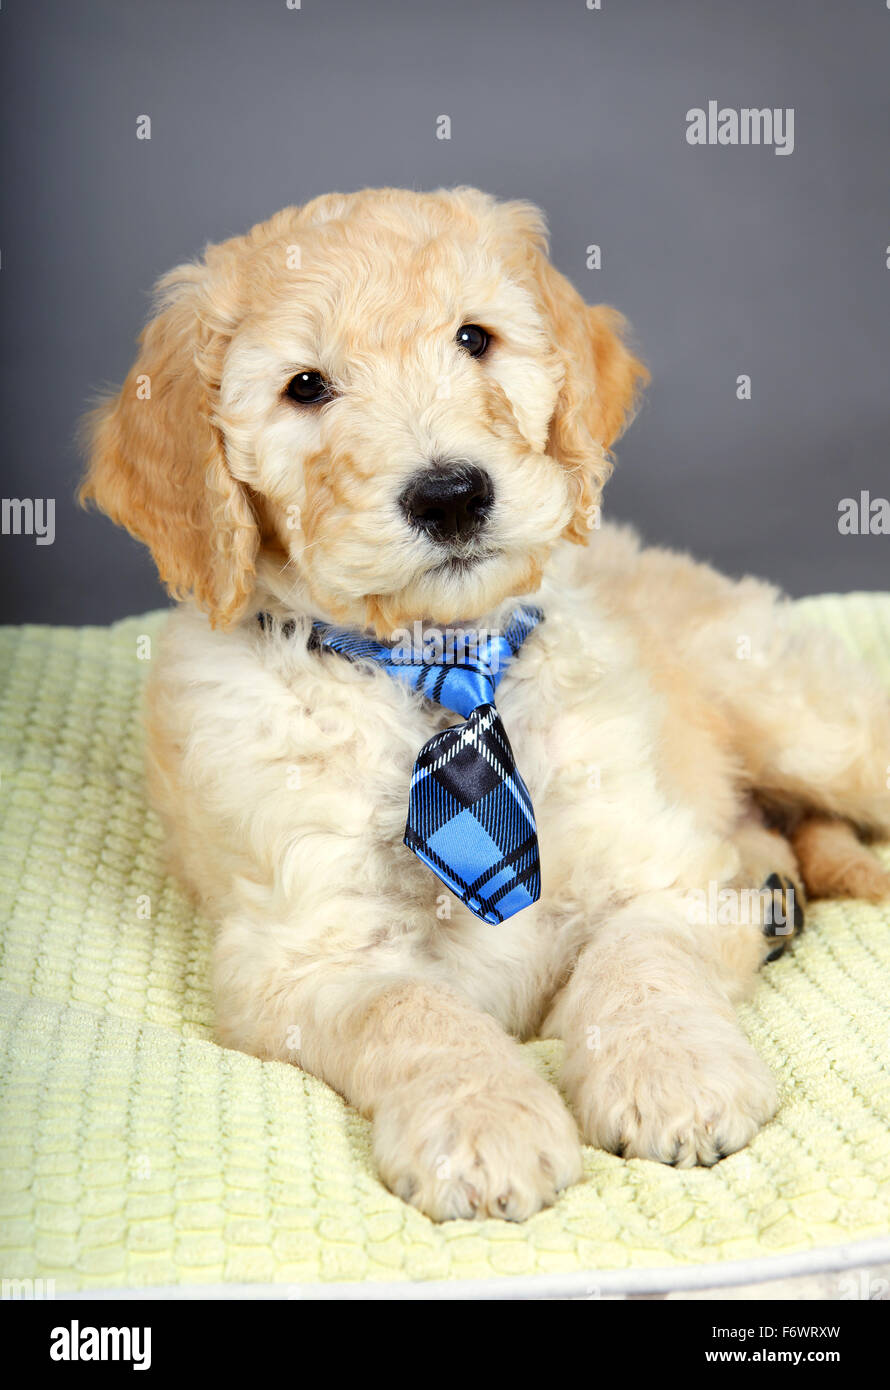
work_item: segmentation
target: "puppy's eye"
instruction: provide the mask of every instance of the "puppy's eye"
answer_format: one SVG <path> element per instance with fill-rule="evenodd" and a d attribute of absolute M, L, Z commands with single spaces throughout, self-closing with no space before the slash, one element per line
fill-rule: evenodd
<path fill-rule="evenodd" d="M 311 405 L 323 403 L 331 398 L 333 393 L 329 382 L 316 370 L 298 372 L 288 383 L 285 393 L 291 399 L 301 404 Z"/>
<path fill-rule="evenodd" d="M 477 358 L 483 356 L 490 344 L 490 335 L 487 330 L 477 324 L 465 324 L 458 331 L 456 338 L 457 343 L 471 356 Z"/>

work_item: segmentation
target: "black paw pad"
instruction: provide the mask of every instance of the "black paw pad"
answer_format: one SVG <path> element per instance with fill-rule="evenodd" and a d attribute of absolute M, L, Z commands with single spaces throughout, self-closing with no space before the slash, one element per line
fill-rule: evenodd
<path fill-rule="evenodd" d="M 772 873 L 763 886 L 762 891 L 770 895 L 763 926 L 764 935 L 771 938 L 780 937 L 785 938 L 785 944 L 797 933 L 803 930 L 805 922 L 801 891 L 791 880 L 777 873 Z M 775 959 L 784 947 L 768 956 L 767 960 Z"/>

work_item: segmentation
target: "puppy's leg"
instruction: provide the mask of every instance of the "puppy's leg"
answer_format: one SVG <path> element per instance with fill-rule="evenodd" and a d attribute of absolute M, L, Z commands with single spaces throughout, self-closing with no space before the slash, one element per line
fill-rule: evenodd
<path fill-rule="evenodd" d="M 522 1220 L 554 1201 L 559 1191 L 581 1177 L 578 1130 L 556 1091 L 527 1066 L 516 1043 L 490 1017 L 472 1008 L 453 990 L 409 978 L 396 978 L 353 966 L 321 965 L 305 978 L 282 987 L 280 975 L 262 983 L 249 1001 L 243 994 L 244 969 L 234 964 L 228 946 L 217 957 L 218 1012 L 224 1041 L 258 1055 L 296 1062 L 334 1087 L 373 1121 L 373 1150 L 382 1179 L 394 1193 L 437 1220 L 482 1217 Z"/>
<path fill-rule="evenodd" d="M 785 945 L 802 929 L 807 900 L 850 897 L 875 903 L 890 898 L 890 875 L 874 852 L 859 838 L 853 826 L 848 821 L 807 813 L 785 834 L 766 826 L 755 811 L 742 821 L 732 837 L 742 864 L 737 880 L 744 885 L 760 884 L 782 892 L 786 910 L 780 915 L 793 924 L 793 931 L 786 933 L 772 932 L 785 938 L 775 946 Z"/>
<path fill-rule="evenodd" d="M 848 822 L 817 816 L 807 816 L 793 831 L 791 841 L 807 891 L 815 898 L 851 897 L 879 903 L 890 896 L 890 875 L 873 852 L 859 840 L 852 826 Z"/>
<path fill-rule="evenodd" d="M 753 807 L 740 821 L 731 838 L 739 856 L 740 866 L 732 884 L 744 898 L 739 927 L 748 926 L 750 936 L 760 949 L 763 962 L 770 962 L 782 955 L 793 940 L 804 928 L 807 898 L 803 878 L 794 849 L 786 836 L 766 825 L 758 809 Z M 724 956 L 739 950 L 738 940 L 732 940 L 732 933 L 723 931 L 718 948 Z M 756 891 L 763 895 L 763 902 L 753 901 Z"/>
<path fill-rule="evenodd" d="M 704 807 L 715 803 L 715 752 L 735 762 L 737 782 L 772 805 L 792 827 L 804 812 L 851 823 L 872 835 L 890 838 L 890 695 L 874 671 L 850 653 L 837 635 L 815 624 L 803 623 L 772 587 L 750 579 L 736 583 L 685 556 L 659 550 L 639 551 L 629 536 L 605 529 L 598 562 L 640 639 L 640 655 L 649 664 L 655 684 L 669 696 L 670 719 L 665 742 L 669 766 L 680 770 L 682 793 Z M 886 896 L 890 883 L 875 861 L 836 826 L 830 835 L 816 828 L 795 846 L 810 896 Z M 686 724 L 701 724 L 704 709 L 712 748 L 699 744 L 691 758 Z M 820 870 L 819 855 L 826 854 L 825 872 Z"/>
<path fill-rule="evenodd" d="M 584 1137 L 593 1144 L 628 1157 L 644 1157 L 684 1167 L 700 1163 L 708 1165 L 747 1144 L 776 1110 L 776 1089 L 771 1074 L 743 1035 L 731 1004 L 744 969 L 751 976 L 758 962 L 748 934 L 715 926 L 691 926 L 681 903 L 673 894 L 658 894 L 629 904 L 597 929 L 551 1012 L 545 1029 L 564 1038 L 566 1049 L 564 1081 Z"/>
<path fill-rule="evenodd" d="M 873 834 L 890 837 L 890 697 L 873 672 L 849 654 L 833 634 L 809 628 L 796 630 L 779 610 L 772 633 L 764 637 L 754 652 L 761 658 L 756 664 L 737 661 L 733 679 L 727 679 L 719 695 L 732 716 L 735 743 L 750 786 L 777 806 L 821 811 L 831 817 L 843 818 Z"/>

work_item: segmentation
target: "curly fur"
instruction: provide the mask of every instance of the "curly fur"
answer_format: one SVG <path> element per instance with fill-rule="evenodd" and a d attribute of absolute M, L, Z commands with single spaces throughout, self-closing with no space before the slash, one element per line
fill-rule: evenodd
<path fill-rule="evenodd" d="M 284 212 L 169 275 L 123 391 L 90 417 L 91 462 L 82 492 L 147 543 L 177 599 L 150 686 L 150 780 L 180 872 L 218 924 L 213 973 L 220 1038 L 261 1057 L 292 1060 L 325 1079 L 374 1120 L 374 1154 L 390 1188 L 434 1217 L 527 1217 L 580 1175 L 579 1140 L 674 1164 L 709 1163 L 746 1143 L 775 1110 L 775 1083 L 740 1031 L 733 1010 L 773 945 L 760 911 L 702 922 L 689 913 L 690 894 L 758 889 L 772 872 L 797 875 L 792 832 L 811 882 L 879 891 L 851 825 L 879 834 L 890 831 L 890 704 L 874 678 L 826 638 L 796 635 L 781 597 L 753 579 L 735 584 L 684 556 L 643 548 L 629 531 L 599 525 L 599 502 L 616 442 L 647 378 L 615 310 L 587 305 L 547 259 L 543 221 L 537 209 L 463 189 L 425 194 L 387 190 L 328 196 Z M 534 592 L 547 617 L 501 684 L 498 703 L 537 810 L 543 869 L 542 901 L 495 929 L 473 918 L 401 844 L 411 765 L 422 743 L 452 718 L 383 674 L 305 649 L 311 617 L 336 620 L 386 636 L 415 621 L 496 628 L 518 599 Z M 416 468 L 439 458 L 481 461 L 496 489 L 483 550 L 445 568 L 433 541 L 409 528 L 395 501 Z M 567 1101 L 528 1070 L 514 1040 L 543 1032 L 564 1038 Z M 330 404 L 306 410 L 285 397 L 291 375 L 319 368 L 336 389 Z M 475 361 L 455 347 L 456 328 L 470 320 L 492 329 L 491 352 Z M 258 609 L 295 624 L 294 636 L 258 630 Z"/>

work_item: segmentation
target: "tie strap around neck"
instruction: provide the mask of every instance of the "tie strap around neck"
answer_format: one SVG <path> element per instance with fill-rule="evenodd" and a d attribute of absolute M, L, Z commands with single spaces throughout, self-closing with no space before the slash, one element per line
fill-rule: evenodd
<path fill-rule="evenodd" d="M 543 619 L 542 611 L 530 605 L 521 605 L 512 614 L 503 630 L 444 629 L 428 629 L 420 648 L 410 643 L 387 644 L 354 631 L 318 620 L 313 621 L 308 643 L 309 649 L 321 652 L 332 651 L 351 661 L 381 666 L 389 676 L 436 703 L 466 717 L 480 705 L 494 703 L 495 692 L 508 666 L 517 655 L 525 639 Z M 259 613 L 256 618 L 264 631 L 272 630 L 272 620 L 269 614 Z M 282 636 L 292 637 L 297 627 L 292 619 L 281 624 Z"/>

